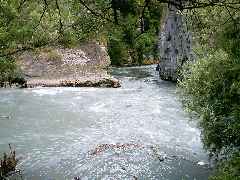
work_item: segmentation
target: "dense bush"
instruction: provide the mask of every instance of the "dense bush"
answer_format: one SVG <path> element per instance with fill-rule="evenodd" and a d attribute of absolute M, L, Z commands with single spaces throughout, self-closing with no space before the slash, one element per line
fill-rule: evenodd
<path fill-rule="evenodd" d="M 138 65 L 144 64 L 145 60 L 148 60 L 152 58 L 158 59 L 158 52 L 157 45 L 160 22 L 163 12 L 163 6 L 158 2 L 151 1 L 145 8 L 144 14 L 143 12 L 143 8 L 146 4 L 142 2 L 141 3 L 136 1 L 129 1 L 129 3 L 124 5 L 130 9 L 134 9 L 136 11 L 123 11 L 123 9 L 120 9 L 119 20 L 119 25 L 111 26 L 108 32 L 108 48 L 112 64 L 117 65 L 127 64 Z"/>
<path fill-rule="evenodd" d="M 240 154 L 238 153 L 239 154 L 235 154 L 229 161 L 225 161 L 221 162 L 216 172 L 217 175 L 209 178 L 211 180 L 239 180 L 240 178 Z"/>
<path fill-rule="evenodd" d="M 230 15 L 228 9 L 217 7 L 210 7 L 196 10 L 197 15 L 193 16 L 193 20 L 188 19 L 192 24 L 192 29 L 194 32 L 196 61 L 192 63 L 185 64 L 181 74 L 183 78 L 179 82 L 181 96 L 184 106 L 191 112 L 199 115 L 199 124 L 202 131 L 202 137 L 206 150 L 209 150 L 211 155 L 217 160 L 217 167 L 216 176 L 209 178 L 216 180 L 232 180 L 240 179 L 240 163 L 239 159 L 240 147 L 240 25 L 239 21 L 240 17 L 239 11 L 234 11 Z"/>
<path fill-rule="evenodd" d="M 120 30 L 119 29 L 115 29 L 115 30 L 110 33 L 109 32 L 108 39 L 108 48 L 107 46 L 109 57 L 110 55 L 111 63 L 112 65 L 119 66 L 123 65 L 128 63 L 129 57 L 128 50 L 125 43 L 123 41 L 122 35 Z"/>
<path fill-rule="evenodd" d="M 237 14 L 235 19 L 234 19 L 224 26 L 223 25 L 221 31 L 217 33 L 216 43 L 217 48 L 222 48 L 232 57 L 230 58 L 234 58 L 239 61 L 240 61 L 240 11 L 239 14 Z"/>
<path fill-rule="evenodd" d="M 156 0 L 148 1 L 128 0 L 130 1 L 107 1 L 103 0 L 93 1 L 70 1 L 60 0 L 52 1 L 48 0 L 44 1 L 39 0 L 35 1 L 15 1 L 7 0 L 0 3 L 0 55 L 10 55 L 22 51 L 50 45 L 63 45 L 67 47 L 73 47 L 84 41 L 100 41 L 108 45 L 111 59 L 113 65 L 132 64 L 142 64 L 145 57 L 152 56 L 156 57 L 156 48 L 157 37 L 160 25 L 160 20 L 163 8 L 160 2 Z"/>
<path fill-rule="evenodd" d="M 6 85 L 7 84 L 11 86 L 13 84 L 17 84 L 21 86 L 23 86 L 25 85 L 25 81 L 19 69 L 18 69 L 16 64 L 15 61 L 10 58 L 2 58 L 1 56 L 0 61 L 0 87 L 2 87 Z"/>
<path fill-rule="evenodd" d="M 219 50 L 208 57 L 199 60 L 194 64 L 188 64 L 183 73 L 183 80 L 179 83 L 182 90 L 182 97 L 184 105 L 191 111 L 196 112 L 201 117 L 200 122 L 200 126 L 202 127 L 204 143 L 207 149 L 216 154 L 219 154 L 222 150 L 231 148 L 240 147 L 240 72 L 240 63 L 238 60 L 230 58 L 230 56 L 223 51 Z"/>
<path fill-rule="evenodd" d="M 133 29 L 129 27 L 128 29 L 127 27 L 122 30 L 115 30 L 114 32 L 110 33 L 109 32 L 108 43 L 108 51 L 111 61 L 112 65 L 115 65 L 120 66 L 126 64 L 138 65 L 142 65 L 144 62 L 144 60 L 151 56 L 156 58 L 157 54 L 155 47 L 156 41 L 155 36 L 150 33 L 145 33 L 141 34 L 136 37 L 137 32 Z"/>

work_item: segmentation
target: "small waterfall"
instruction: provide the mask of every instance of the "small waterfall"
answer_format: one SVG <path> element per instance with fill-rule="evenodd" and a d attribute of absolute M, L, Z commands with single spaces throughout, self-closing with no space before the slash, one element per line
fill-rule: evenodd
<path fill-rule="evenodd" d="M 186 25 L 184 22 L 184 17 L 178 10 L 175 6 L 169 4 L 167 10 L 163 26 L 160 33 L 159 38 L 160 61 L 159 65 L 160 65 L 159 73 L 161 78 L 162 79 L 167 80 L 176 81 L 178 77 L 177 73 L 178 69 L 182 66 L 185 61 L 194 59 L 193 58 L 193 54 L 191 48 L 191 34 L 187 29 Z"/>

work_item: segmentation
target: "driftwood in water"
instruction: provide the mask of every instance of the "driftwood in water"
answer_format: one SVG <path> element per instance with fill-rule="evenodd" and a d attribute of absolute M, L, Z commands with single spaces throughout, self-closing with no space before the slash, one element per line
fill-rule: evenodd
<path fill-rule="evenodd" d="M 16 166 L 18 162 L 18 160 L 16 158 L 16 154 L 15 150 L 12 149 L 10 144 L 9 143 L 9 147 L 10 151 L 9 154 L 5 153 L 3 155 L 3 159 L 0 159 L 0 179 L 3 179 L 9 175 L 9 173 L 14 172 L 16 170 Z"/>

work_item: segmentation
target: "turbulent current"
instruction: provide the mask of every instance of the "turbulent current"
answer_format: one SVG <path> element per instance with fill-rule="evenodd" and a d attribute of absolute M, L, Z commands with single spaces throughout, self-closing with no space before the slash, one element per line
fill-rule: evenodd
<path fill-rule="evenodd" d="M 158 74 L 154 72 L 154 66 L 145 66 L 141 67 L 113 68 L 111 74 L 121 80 L 122 87 L 117 89 L 109 88 L 44 88 L 22 89 L 0 89 L 0 152 L 8 152 L 8 143 L 15 147 L 19 161 L 18 169 L 22 170 L 23 178 L 29 180 L 52 180 L 77 179 L 86 180 L 103 179 L 107 180 L 116 179 L 151 179 L 170 180 L 195 179 L 206 180 L 210 172 L 207 155 L 203 148 L 200 136 L 200 131 L 197 127 L 195 121 L 190 119 L 187 113 L 183 111 L 176 92 L 176 86 L 172 83 L 160 80 Z"/>

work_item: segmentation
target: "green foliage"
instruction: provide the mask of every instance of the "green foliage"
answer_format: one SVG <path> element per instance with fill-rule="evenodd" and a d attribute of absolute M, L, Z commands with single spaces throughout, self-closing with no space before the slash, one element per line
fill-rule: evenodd
<path fill-rule="evenodd" d="M 139 65 L 143 64 L 144 58 L 145 57 L 151 56 L 151 55 L 155 57 L 157 54 L 154 48 L 156 47 L 156 40 L 155 36 L 150 33 L 145 33 L 136 35 L 136 30 L 130 27 L 127 27 L 122 30 L 115 30 L 115 32 L 113 32 L 109 33 L 108 40 L 108 50 L 111 60 L 112 64 L 116 65 L 131 64 Z"/>
<path fill-rule="evenodd" d="M 33 0 L 26 1 L 18 0 L 1 0 L 0 3 L 0 54 L 10 54 L 17 50 L 40 47 L 51 44 L 62 44 L 66 46 L 76 45 L 81 41 L 95 39 L 98 34 L 102 29 L 104 27 L 105 21 L 89 12 L 85 7 L 75 0 L 65 1 L 67 0 L 56 0 L 52 1 L 48 0 L 44 1 L 40 0 L 33 1 Z M 98 3 L 94 3 L 96 8 Z"/>
<path fill-rule="evenodd" d="M 203 133 L 203 138 L 206 148 L 215 153 L 218 153 L 225 148 L 240 147 L 240 82 L 240 62 L 234 59 L 232 59 L 223 51 L 219 50 L 209 57 L 198 60 L 195 64 L 188 64 L 183 73 L 183 80 L 179 84 L 182 90 L 182 99 L 184 104 L 188 110 L 198 113 L 201 116 L 200 123 Z"/>
<path fill-rule="evenodd" d="M 115 58 L 113 53 L 110 54 L 111 60 L 113 64 L 116 64 L 116 60 L 119 61 L 117 64 L 132 64 L 139 65 L 143 64 L 144 60 L 149 59 L 149 57 L 153 57 L 157 59 L 158 55 L 157 44 L 157 38 L 159 31 L 160 21 L 162 14 L 163 10 L 163 6 L 158 2 L 152 1 L 143 9 L 145 3 L 138 1 L 132 1 L 127 5 L 131 9 L 135 9 L 135 11 L 131 11 L 122 13 L 122 11 L 120 8 L 120 16 L 118 20 L 120 25 L 111 27 L 108 31 L 108 44 L 109 52 L 113 52 L 112 48 L 116 51 L 121 52 L 125 55 L 123 56 L 116 55 L 117 58 Z M 145 21 L 142 25 L 140 21 Z"/>
<path fill-rule="evenodd" d="M 233 20 L 229 22 L 228 23 L 228 24 L 222 27 L 222 32 L 218 33 L 217 42 L 219 48 L 219 46 L 222 48 L 232 56 L 234 57 L 232 58 L 240 58 L 240 14 L 239 17 L 237 17 Z"/>
<path fill-rule="evenodd" d="M 141 64 L 146 56 L 156 56 L 156 42 L 159 29 L 162 10 L 162 5 L 156 0 L 150 1 L 147 5 L 145 1 L 131 0 L 126 2 L 113 0 L 113 1 L 98 0 L 94 1 L 62 0 L 34 0 L 23 1 L 21 0 L 0 0 L 0 55 L 9 55 L 21 50 L 32 49 L 43 46 L 61 44 L 68 47 L 76 46 L 83 41 L 96 40 L 107 41 L 109 49 L 112 64 L 125 64 L 125 63 Z M 115 23 L 115 17 L 118 21 L 118 24 Z M 116 55 L 110 52 L 118 53 Z M 113 57 L 118 55 L 118 58 Z"/>
<path fill-rule="evenodd" d="M 13 60 L 9 58 L 0 58 L 0 87 L 4 87 L 7 82 L 10 86 L 13 84 L 17 84 L 21 85 L 21 86 L 25 84 L 25 81 L 20 71 L 17 67 L 14 60 Z"/>
<path fill-rule="evenodd" d="M 210 177 L 209 179 L 212 180 L 240 180 L 240 154 L 238 153 L 239 154 L 235 154 L 230 160 L 221 162 L 219 166 L 218 165 L 218 170 L 216 171 L 215 176 Z"/>
<path fill-rule="evenodd" d="M 157 39 L 150 33 L 145 33 L 136 38 L 135 48 L 136 50 L 138 64 L 142 64 L 144 59 L 143 55 L 149 55 L 154 54 L 153 49 L 154 51 L 153 47 L 154 49 L 154 44 L 156 43 L 155 39 Z"/>
<path fill-rule="evenodd" d="M 196 62 L 186 64 L 182 71 L 182 79 L 179 83 L 182 101 L 186 109 L 190 112 L 196 113 L 199 117 L 199 124 L 202 130 L 202 136 L 205 147 L 213 156 L 218 157 L 218 170 L 216 176 L 209 178 L 212 180 L 234 180 L 240 179 L 240 163 L 239 159 L 240 145 L 240 46 L 240 26 L 239 22 L 240 15 L 238 10 L 229 12 L 228 8 L 218 6 L 200 9 L 190 13 L 187 20 L 192 23 L 192 28 L 194 35 L 195 42 L 194 47 L 197 58 Z M 231 155 L 235 152 L 235 156 Z M 226 159 L 223 162 L 222 158 Z"/>
<path fill-rule="evenodd" d="M 126 64 L 127 64 L 129 57 L 126 45 L 124 43 L 122 40 L 121 34 L 118 31 L 114 33 L 109 35 L 108 52 L 109 55 L 111 60 L 111 64 L 116 66 L 120 66 Z"/>

